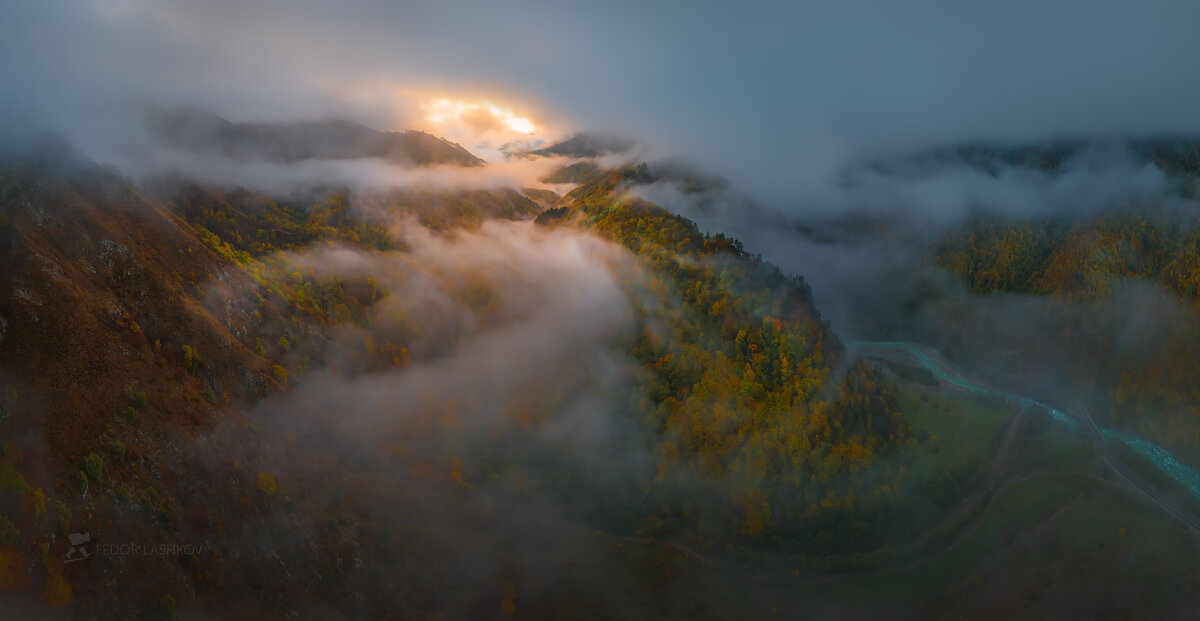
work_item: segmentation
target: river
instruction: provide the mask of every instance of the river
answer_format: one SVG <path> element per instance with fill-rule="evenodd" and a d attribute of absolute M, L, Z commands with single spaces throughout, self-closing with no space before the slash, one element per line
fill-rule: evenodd
<path fill-rule="evenodd" d="M 947 361 L 943 364 L 933 359 L 925 350 L 925 346 L 916 343 L 888 341 L 884 342 L 848 342 L 850 349 L 891 349 L 907 353 L 919 364 L 943 381 L 958 387 L 969 393 L 996 396 L 1015 402 L 1026 408 L 1039 408 L 1047 412 L 1055 420 L 1064 424 L 1073 432 L 1080 432 L 1081 425 L 1070 416 L 1058 409 L 1024 395 L 974 383 Z M 1119 441 L 1152 463 L 1162 472 L 1188 489 L 1195 498 L 1200 499 L 1200 472 L 1180 462 L 1166 449 L 1150 441 L 1125 431 L 1103 427 L 1099 429 L 1104 438 Z"/>

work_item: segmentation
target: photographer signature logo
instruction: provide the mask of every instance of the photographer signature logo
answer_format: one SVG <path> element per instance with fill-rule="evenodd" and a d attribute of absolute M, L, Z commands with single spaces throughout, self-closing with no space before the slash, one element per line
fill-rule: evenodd
<path fill-rule="evenodd" d="M 196 556 L 207 552 L 209 544 L 151 543 L 98 544 L 94 546 L 94 552 L 89 552 L 87 545 L 93 541 L 89 533 L 72 533 L 68 536 L 70 546 L 64 558 L 65 563 L 80 561 L 97 555 L 102 556 Z"/>
<path fill-rule="evenodd" d="M 68 536 L 71 546 L 65 556 L 64 562 L 68 563 L 83 560 L 91 556 L 86 548 L 86 544 L 91 542 L 91 538 L 89 533 L 72 533 Z"/>

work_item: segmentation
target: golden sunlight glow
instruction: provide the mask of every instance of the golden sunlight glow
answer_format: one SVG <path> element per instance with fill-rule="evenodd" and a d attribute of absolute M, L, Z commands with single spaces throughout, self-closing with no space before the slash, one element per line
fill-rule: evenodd
<path fill-rule="evenodd" d="M 428 121 L 436 125 L 462 122 L 475 127 L 480 131 L 505 129 L 524 134 L 532 134 L 536 132 L 536 126 L 529 118 L 517 115 L 508 107 L 495 104 L 489 101 L 467 101 L 439 98 L 425 104 Z"/>
<path fill-rule="evenodd" d="M 397 131 L 410 130 L 424 131 L 461 145 L 486 161 L 497 162 L 506 159 L 511 153 L 534 149 L 549 144 L 562 137 L 562 119 L 550 114 L 530 100 L 517 94 L 507 95 L 493 91 L 465 91 L 432 85 L 424 86 L 383 82 L 353 82 L 331 81 L 325 85 L 330 92 L 347 101 L 370 118 L 379 119 L 379 128 Z"/>
<path fill-rule="evenodd" d="M 529 119 L 521 117 L 514 117 L 506 120 L 505 123 L 511 128 L 516 131 L 528 134 L 532 134 L 535 132 L 535 128 L 533 124 Z"/>

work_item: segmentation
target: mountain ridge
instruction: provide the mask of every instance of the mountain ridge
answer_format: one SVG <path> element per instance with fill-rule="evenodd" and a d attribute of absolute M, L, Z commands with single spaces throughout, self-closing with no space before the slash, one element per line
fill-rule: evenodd
<path fill-rule="evenodd" d="M 466 167 L 480 167 L 486 163 L 458 144 L 419 130 L 381 131 L 353 121 L 335 119 L 286 122 L 232 122 L 214 114 L 194 111 L 174 111 L 147 115 L 146 124 L 152 135 L 171 147 L 237 159 L 275 161 L 289 163 L 307 160 L 336 160 L 378 158 L 397 164 L 417 166 L 450 165 Z"/>

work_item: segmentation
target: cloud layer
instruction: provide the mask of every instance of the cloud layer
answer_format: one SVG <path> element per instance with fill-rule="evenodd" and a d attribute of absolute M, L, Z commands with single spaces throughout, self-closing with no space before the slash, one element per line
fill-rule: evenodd
<path fill-rule="evenodd" d="M 1200 56 L 1200 40 L 1192 35 L 1200 6 L 1185 2 L 1113 3 L 1017 1 L 989 7 L 926 1 L 891 7 L 818 2 L 801 5 L 770 3 L 609 4 L 572 6 L 532 1 L 512 3 L 424 2 L 397 4 L 362 0 L 334 5 L 315 2 L 148 2 L 140 0 L 79 1 L 64 3 L 17 3 L 0 29 L 0 96 L 59 124 L 82 141 L 101 141 L 110 109 L 129 102 L 210 107 L 237 120 L 343 115 L 386 127 L 414 125 L 421 120 L 420 104 L 395 94 L 397 87 L 496 99 L 523 115 L 561 127 L 615 128 L 701 161 L 763 197 L 783 202 L 804 183 L 826 178 L 851 158 L 975 138 L 1028 139 L 1060 134 L 1200 130 L 1200 86 L 1188 78 L 1187 64 Z"/>

